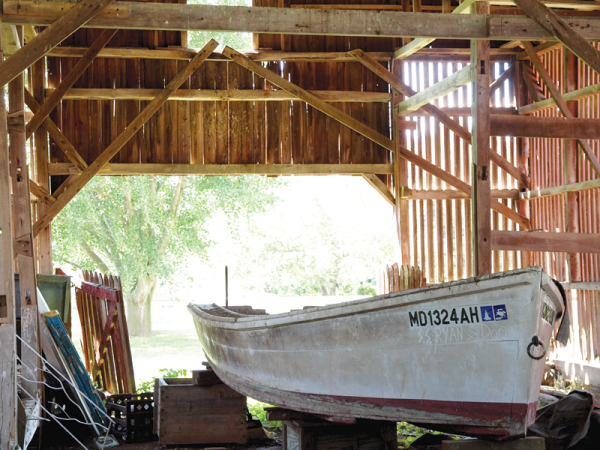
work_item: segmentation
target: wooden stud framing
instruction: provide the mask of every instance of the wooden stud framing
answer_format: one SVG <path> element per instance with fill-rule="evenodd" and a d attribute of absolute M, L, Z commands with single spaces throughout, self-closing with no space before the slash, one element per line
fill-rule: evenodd
<path fill-rule="evenodd" d="M 523 42 L 523 44 L 532 61 L 561 112 L 567 119 L 573 119 L 574 117 L 567 104 L 567 103 L 559 91 L 551 77 L 530 42 Z M 580 145 L 598 175 L 600 176 L 600 163 L 589 143 L 583 139 L 577 139 Z"/>
<path fill-rule="evenodd" d="M 397 112 L 401 114 L 407 114 L 418 109 L 427 104 L 449 93 L 470 82 L 471 78 L 471 68 L 466 66 L 462 69 L 454 73 L 447 78 L 414 95 L 400 103 L 396 107 Z"/>
<path fill-rule="evenodd" d="M 81 2 L 73 4 L 65 14 L 61 13 L 60 17 L 47 28 L 35 37 L 25 46 L 20 49 L 0 65 L 0 86 L 3 86 L 31 65 L 41 58 L 51 49 L 58 45 L 68 36 L 78 29 L 92 18 L 104 8 L 114 2 L 114 0 L 82 0 Z"/>
<path fill-rule="evenodd" d="M 595 179 L 593 180 L 549 188 L 527 191 L 519 193 L 519 198 L 523 200 L 529 200 L 568 193 L 600 188 L 600 179 Z"/>
<path fill-rule="evenodd" d="M 58 197 L 56 202 L 51 206 L 43 217 L 37 221 L 34 227 L 34 235 L 36 235 L 51 222 L 64 207 L 110 160 L 139 130 L 167 100 L 171 94 L 177 90 L 205 60 L 218 44 L 215 40 L 211 39 L 186 66 L 183 70 L 178 73 L 158 96 L 147 105 L 144 109 L 84 172 Z"/>

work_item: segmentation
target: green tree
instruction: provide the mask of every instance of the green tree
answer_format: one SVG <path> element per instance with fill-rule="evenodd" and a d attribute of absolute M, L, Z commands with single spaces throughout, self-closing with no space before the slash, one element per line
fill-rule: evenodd
<path fill-rule="evenodd" d="M 237 50 L 247 50 L 251 49 L 252 37 L 251 33 L 220 31 L 192 31 L 188 33 L 188 46 L 191 48 L 202 48 L 212 37 L 222 45 L 226 45 Z M 235 6 L 251 6 L 251 2 L 247 0 L 189 0 L 188 4 L 214 5 Z"/>
<path fill-rule="evenodd" d="M 70 202 L 53 223 L 53 249 L 55 261 L 79 268 L 118 274 L 122 280 L 127 310 L 130 334 L 138 336 L 151 334 L 151 302 L 159 279 L 168 279 L 173 272 L 183 267 L 189 254 L 204 257 L 212 241 L 203 228 L 216 209 L 227 213 L 229 225 L 233 228 L 240 219 L 252 213 L 263 211 L 276 200 L 275 187 L 277 180 L 264 177 L 174 177 L 145 176 L 141 177 L 96 177 Z"/>

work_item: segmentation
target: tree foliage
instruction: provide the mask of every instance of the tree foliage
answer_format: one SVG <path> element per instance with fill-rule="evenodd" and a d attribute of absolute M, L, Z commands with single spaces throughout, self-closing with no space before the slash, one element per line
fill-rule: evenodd
<path fill-rule="evenodd" d="M 66 263 L 78 268 L 119 274 L 122 280 L 133 334 L 148 334 L 150 323 L 149 306 L 157 279 L 168 279 L 173 272 L 183 267 L 189 255 L 204 257 L 211 240 L 203 226 L 215 211 L 222 210 L 228 217 L 228 222 L 233 229 L 241 217 L 263 210 L 275 201 L 274 186 L 277 180 L 260 177 L 169 177 L 146 176 L 142 177 L 96 177 L 72 200 L 53 223 L 53 258 L 60 264 Z M 138 309 L 142 309 L 141 318 L 137 318 Z"/>

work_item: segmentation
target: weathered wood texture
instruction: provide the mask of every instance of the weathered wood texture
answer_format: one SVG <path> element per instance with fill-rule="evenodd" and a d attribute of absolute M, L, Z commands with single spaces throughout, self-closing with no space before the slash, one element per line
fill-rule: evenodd
<path fill-rule="evenodd" d="M 9 154 L 7 134 L 7 117 L 4 96 L 3 94 L 0 98 L 0 341 L 3 345 L 0 345 L 0 448 L 11 448 L 16 442 L 16 432 L 17 421 L 15 404 L 17 400 L 16 363 L 16 322 L 14 274 L 13 233 L 13 221 L 11 201 L 11 182 L 9 168 Z M 4 60 L 2 50 L 2 38 L 0 35 L 0 62 Z"/>
<path fill-rule="evenodd" d="M 208 101 L 194 102 L 172 100 L 160 109 L 110 162 L 119 163 L 190 164 L 389 164 L 389 153 L 377 145 L 369 145 L 369 152 L 363 152 L 365 139 L 357 133 L 336 125 L 322 113 L 301 102 L 291 101 L 291 96 L 244 68 L 225 60 L 205 62 L 181 89 L 217 89 L 221 93 Z M 335 102 L 343 100 L 345 96 L 328 98 L 328 92 L 357 91 L 359 102 L 352 105 L 353 115 L 382 134 L 389 134 L 389 120 L 385 103 L 371 104 L 369 100 L 385 101 L 389 99 L 388 85 L 356 62 L 285 62 L 269 64 L 268 69 L 279 75 L 289 74 L 291 81 L 305 89 L 318 90 L 321 98 Z M 75 101 L 68 94 L 51 116 L 87 164 L 91 164 L 147 102 L 146 98 L 128 98 L 111 102 L 109 98 L 79 97 Z M 112 98 L 123 89 L 160 89 L 174 76 L 170 66 L 176 61 L 101 58 L 95 60 L 75 84 L 74 91 L 113 88 L 109 80 L 114 77 L 116 90 L 110 93 Z M 158 40 L 150 42 L 149 32 L 120 30 L 108 45 L 112 47 L 153 46 L 157 49 L 180 45 L 180 41 L 166 37 L 176 32 L 156 32 Z M 56 87 L 62 80 L 58 67 L 69 69 L 78 58 L 48 57 L 50 87 Z M 100 32 L 96 30 L 79 30 L 59 47 L 90 45 Z M 65 163 L 69 161 L 53 139 L 51 146 L 51 163 Z M 215 98 L 225 98 L 246 92 L 250 99 L 243 102 L 215 102 Z M 278 101 L 273 105 L 256 99 L 275 97 Z M 101 116 L 101 121 L 91 119 Z M 324 73 L 331 74 L 328 80 Z"/>
<path fill-rule="evenodd" d="M 322 10 L 288 8 L 284 11 L 278 8 L 256 8 L 229 6 L 166 4 L 147 2 L 117 2 L 86 23 L 85 28 L 107 28 L 181 31 L 210 30 L 301 35 L 382 37 L 398 38 L 403 37 L 426 37 L 440 39 L 538 40 L 551 40 L 553 36 L 531 18 L 515 15 L 457 15 L 452 21 L 440 14 L 380 11 Z M 4 19 L 5 23 L 44 26 L 52 23 L 72 6 L 68 3 L 31 2 L 19 0 L 4 0 Z M 573 13 L 568 22 L 588 40 L 600 39 L 600 24 L 596 17 L 578 17 Z"/>
<path fill-rule="evenodd" d="M 531 138 L 529 142 L 531 181 L 533 199 L 529 201 L 531 212 L 532 228 L 549 232 L 568 233 L 568 202 L 565 193 L 570 189 L 561 187 L 576 183 L 576 189 L 582 189 L 574 194 L 580 205 L 575 211 L 579 221 L 579 233 L 600 233 L 600 185 L 597 185 L 597 176 L 588 158 L 579 150 L 576 155 L 575 179 L 567 176 L 566 163 L 568 145 L 563 140 L 555 138 L 551 139 Z M 592 359 L 600 356 L 600 335 L 595 313 L 600 306 L 593 291 L 578 290 L 576 294 L 577 300 L 572 303 L 572 311 L 576 318 L 573 322 L 571 343 L 567 350 L 573 358 Z M 569 279 L 569 255 L 566 251 L 575 251 L 575 246 L 563 251 L 533 251 L 531 264 L 543 266 L 550 275 L 560 280 Z M 567 81 L 564 77 L 564 50 L 560 47 L 540 56 L 544 66 L 554 82 L 566 91 Z M 581 282 L 591 282 L 600 280 L 600 255 L 596 253 L 581 253 Z M 574 84 L 575 92 L 589 90 L 589 86 L 596 86 L 600 81 L 600 76 L 589 68 L 586 64 L 578 59 L 577 64 L 578 74 Z M 577 115 L 580 119 L 600 119 L 600 104 L 597 97 L 576 97 Z M 536 111 L 534 115 L 540 118 L 559 118 L 563 116 L 555 107 Z M 595 140 L 588 142 L 597 158 L 600 154 L 599 141 Z M 566 93 L 562 99 L 573 100 L 573 96 Z M 544 94 L 550 98 L 550 94 L 544 85 Z M 546 195 L 559 192 L 564 195 Z M 600 45 L 595 43 L 597 49 Z"/>
<path fill-rule="evenodd" d="M 194 384 L 193 378 L 157 378 L 155 385 L 155 431 L 159 438 L 159 445 L 206 444 L 246 443 L 246 398 L 219 381 L 217 384 L 207 383 Z M 209 373 L 204 377 L 199 376 L 205 371 L 196 374 L 196 379 L 210 378 Z"/>

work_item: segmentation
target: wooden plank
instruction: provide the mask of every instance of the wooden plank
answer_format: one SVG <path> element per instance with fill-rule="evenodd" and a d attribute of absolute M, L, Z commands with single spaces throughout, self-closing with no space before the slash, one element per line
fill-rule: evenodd
<path fill-rule="evenodd" d="M 64 207 L 89 181 L 137 132 L 148 120 L 167 100 L 170 95 L 203 63 L 206 58 L 217 46 L 217 42 L 211 39 L 197 55 L 165 88 L 155 99 L 150 102 L 136 118 L 104 151 L 77 179 L 72 186 L 67 189 L 48 210 L 45 215 L 41 219 L 37 221 L 34 227 L 34 235 L 37 235 L 43 228 L 49 224 L 52 220 Z"/>
<path fill-rule="evenodd" d="M 566 93 L 562 97 L 565 102 L 583 99 L 600 94 L 600 82 L 577 90 Z M 557 104 L 554 98 L 550 98 L 545 100 L 526 105 L 519 108 L 519 114 L 530 114 L 550 108 L 555 107 Z"/>
<path fill-rule="evenodd" d="M 529 200 L 568 193 L 600 188 L 600 178 L 588 181 L 563 185 L 555 187 L 528 191 L 518 193 L 521 200 Z"/>
<path fill-rule="evenodd" d="M 393 206 L 395 206 L 395 199 L 393 195 L 390 191 L 386 184 L 379 178 L 374 174 L 362 174 L 363 178 L 374 188 L 380 193 L 385 200 Z"/>
<path fill-rule="evenodd" d="M 375 73 L 394 88 L 406 95 L 413 96 L 416 94 L 410 87 L 406 85 L 396 76 L 387 70 L 360 50 L 354 50 L 348 53 L 351 55 Z M 470 132 L 447 114 L 441 109 L 432 104 L 426 104 L 421 109 L 425 111 L 430 116 L 434 117 L 460 137 L 470 144 L 472 137 Z M 492 152 L 490 156 L 495 163 L 512 176 L 528 187 L 529 185 L 529 179 L 523 172 L 519 170 L 495 152 Z M 472 114 L 469 107 L 469 111 L 465 111 L 466 116 Z"/>
<path fill-rule="evenodd" d="M 16 430 L 17 426 L 17 410 L 16 405 L 17 397 L 16 336 L 15 292 L 14 279 L 13 218 L 11 202 L 11 195 L 10 162 L 7 136 L 8 130 L 4 94 L 0 98 L 0 343 L 0 400 L 0 449 L 16 448 L 17 442 Z M 4 61 L 1 32 L 0 34 L 0 62 Z M 3 21 L 0 17 L 0 29 Z"/>
<path fill-rule="evenodd" d="M 213 30 L 276 34 L 383 37 L 424 37 L 440 39 L 532 40 L 548 40 L 554 38 L 551 34 L 529 17 L 498 15 L 459 15 L 451 21 L 442 14 L 416 13 L 390 11 L 316 10 L 279 8 L 173 4 L 166 4 L 146 2 L 117 2 L 84 25 L 88 28 L 105 28 L 194 31 Z M 71 3 L 34 2 L 15 0 L 5 0 L 4 5 L 4 23 L 46 26 L 53 23 L 57 18 L 73 7 Z M 594 40 L 600 38 L 600 24 L 597 18 L 583 17 L 568 18 L 571 25 L 578 28 L 586 39 Z"/>
<path fill-rule="evenodd" d="M 232 175 L 336 175 L 393 174 L 393 164 L 279 164 L 275 165 L 265 164 L 230 164 L 226 165 L 206 164 L 128 164 L 108 163 L 96 175 L 122 176 L 147 175 L 204 175 L 209 176 Z M 54 176 L 59 175 L 72 175 L 80 173 L 73 164 L 66 163 L 50 163 L 49 168 L 49 174 Z"/>
<path fill-rule="evenodd" d="M 102 49 L 95 58 L 153 59 L 184 60 L 190 60 L 198 49 L 187 49 L 165 48 L 155 49 L 136 47 L 137 48 L 116 47 Z M 346 62 L 354 60 L 345 52 L 290 52 L 262 50 L 258 51 L 240 51 L 255 61 L 317 61 Z M 88 49 L 87 47 L 60 46 L 48 51 L 47 56 L 64 57 L 82 57 Z M 389 61 L 392 57 L 392 52 L 368 52 L 369 56 L 379 61 Z M 218 53 L 213 53 L 206 61 L 221 61 L 225 58 Z M 508 54 L 516 54 L 516 52 L 502 52 Z"/>
<path fill-rule="evenodd" d="M 525 49 L 529 55 L 532 62 L 535 66 L 543 81 L 563 115 L 570 120 L 574 118 L 573 114 L 568 107 L 566 102 L 557 87 L 555 83 L 543 64 L 540 58 L 536 53 L 531 43 L 527 42 L 523 42 Z M 589 143 L 582 139 L 577 139 L 580 145 L 598 176 L 600 176 L 600 163 Z"/>
<path fill-rule="evenodd" d="M 69 141 L 65 135 L 61 132 L 53 121 L 48 117 L 44 120 L 43 124 L 50 136 L 65 154 L 70 161 L 81 171 L 87 169 L 88 165 Z M 39 104 L 26 88 L 24 91 L 25 97 L 25 102 L 30 109 L 35 113 L 39 109 Z"/>
<path fill-rule="evenodd" d="M 47 28 L 33 38 L 27 45 L 20 49 L 0 65 L 0 86 L 3 86 L 35 62 L 44 56 L 48 51 L 56 46 L 67 37 L 93 17 L 104 8 L 114 2 L 114 0 L 83 0 L 80 2 L 72 5 L 66 13 L 61 13 L 60 17 Z"/>
<path fill-rule="evenodd" d="M 397 105 L 396 110 L 401 114 L 407 114 L 420 108 L 426 104 L 446 95 L 471 81 L 471 67 L 467 65 L 465 67 L 426 89 L 417 93 L 406 100 Z"/>
<path fill-rule="evenodd" d="M 472 113 L 473 127 L 471 180 L 472 192 L 472 209 L 471 213 L 472 229 L 473 268 L 475 277 L 490 274 L 492 270 L 490 207 L 491 201 L 490 117 L 490 82 L 489 41 L 471 41 L 471 64 L 469 68 L 472 69 L 473 94 Z M 472 7 L 472 13 L 484 13 L 489 12 L 489 2 L 480 2 Z"/>
<path fill-rule="evenodd" d="M 500 75 L 499 78 L 494 81 L 490 86 L 490 95 L 492 95 L 496 89 L 497 89 L 503 86 L 505 81 L 511 78 L 513 74 L 515 69 L 515 65 L 513 64 Z"/>
<path fill-rule="evenodd" d="M 600 74 L 600 52 L 566 21 L 561 18 L 547 6 L 538 0 L 513 0 L 515 4 L 528 14 L 532 18 L 581 59 L 589 65 L 596 73 Z"/>
<path fill-rule="evenodd" d="M 100 50 L 105 47 L 114 35 L 116 34 L 117 30 L 105 30 L 95 42 L 91 46 L 69 73 L 64 76 L 60 84 L 52 93 L 34 115 L 27 125 L 26 132 L 27 140 L 31 136 L 34 131 L 41 125 L 51 112 L 61 100 L 66 92 L 70 89 L 91 64 Z"/>
<path fill-rule="evenodd" d="M 600 119 L 552 117 L 519 116 L 505 115 L 493 115 L 491 118 L 491 124 L 490 135 L 495 136 L 532 137 L 545 138 L 584 139 L 600 139 Z"/>
<path fill-rule="evenodd" d="M 221 89 L 204 89 L 200 90 L 188 89 L 178 89 L 168 101 L 202 102 L 217 101 L 222 102 L 226 101 L 231 103 L 260 101 L 273 102 L 285 102 L 298 99 L 296 97 L 282 90 L 270 90 L 248 89 L 233 90 Z M 162 89 L 128 89 L 124 88 L 110 89 L 86 88 L 72 88 L 64 95 L 63 100 L 151 100 L 157 96 Z M 351 102 L 362 103 L 377 102 L 386 103 L 391 100 L 391 95 L 384 92 L 345 91 L 331 91 L 307 90 L 320 99 L 327 102 Z M 52 95 L 55 89 L 46 89 L 47 95 Z"/>
<path fill-rule="evenodd" d="M 492 231 L 491 236 L 492 248 L 498 250 L 513 250 L 543 252 L 591 253 L 600 253 L 600 234 L 588 233 L 546 232 L 506 231 Z"/>
<path fill-rule="evenodd" d="M 419 38 L 414 40 L 400 48 L 395 51 L 393 55 L 394 59 L 404 59 L 422 49 L 432 43 L 436 39 Z M 465 0 L 456 8 L 450 13 L 455 14 L 468 14 L 470 11 L 470 5 L 477 0 Z M 443 12 L 448 13 L 448 10 Z"/>

